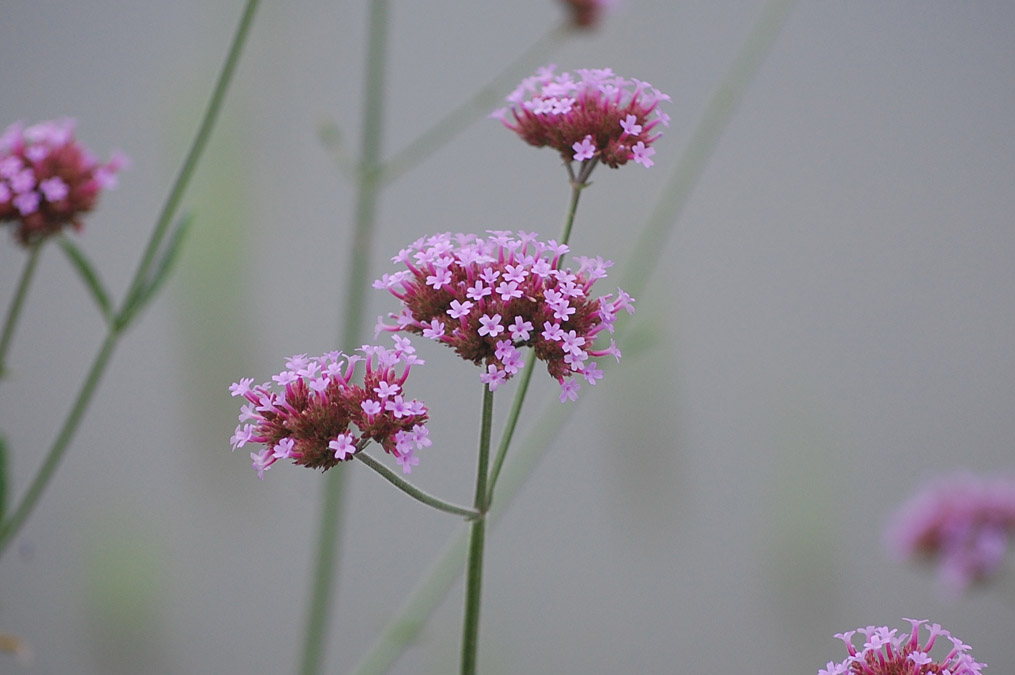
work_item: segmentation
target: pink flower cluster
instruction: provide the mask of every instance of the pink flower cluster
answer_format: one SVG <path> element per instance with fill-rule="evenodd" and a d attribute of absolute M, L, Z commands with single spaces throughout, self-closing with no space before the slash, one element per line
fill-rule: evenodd
<path fill-rule="evenodd" d="M 935 623 L 928 626 L 929 636 L 925 644 L 921 646 L 918 639 L 919 626 L 928 623 L 924 620 L 904 619 L 912 625 L 911 633 L 899 635 L 897 629 L 870 626 L 835 635 L 847 646 L 849 657 L 840 663 L 829 662 L 824 669 L 819 670 L 818 675 L 977 675 L 987 666 L 975 661 L 968 652 L 970 647 Z M 951 647 L 944 656 L 938 660 L 929 655 L 938 637 L 944 637 L 951 643 Z M 862 649 L 858 650 L 853 643 L 853 637 L 857 632 L 865 637 Z"/>
<path fill-rule="evenodd" d="M 549 146 L 557 150 L 566 162 L 596 160 L 616 169 L 630 160 L 651 168 L 655 149 L 651 147 L 662 133 L 654 131 L 659 123 L 668 127 L 669 116 L 658 108 L 659 103 L 671 98 L 645 82 L 616 76 L 610 69 L 582 69 L 577 71 L 577 78 L 568 72 L 554 74 L 555 66 L 550 65 L 524 80 L 516 90 L 506 98 L 510 107 L 495 111 L 492 115 L 528 143 L 537 147 Z"/>
<path fill-rule="evenodd" d="M 57 233 L 66 225 L 82 229 L 81 215 L 93 209 L 102 190 L 116 187 L 116 173 L 126 165 L 126 157 L 115 152 L 109 162 L 101 164 L 74 139 L 74 120 L 66 119 L 59 121 L 46 121 L 25 128 L 21 123 L 12 124 L 0 137 L 0 221 L 14 221 L 19 223 L 15 233 L 20 242 L 26 245 Z"/>
<path fill-rule="evenodd" d="M 593 299 L 589 294 L 594 281 L 605 277 L 610 263 L 600 258 L 575 257 L 578 269 L 559 269 L 561 258 L 569 249 L 553 241 L 539 242 L 534 233 L 491 230 L 487 239 L 468 234 L 445 233 L 419 239 L 392 259 L 408 268 L 378 279 L 373 287 L 388 290 L 404 304 L 401 314 L 391 314 L 393 326 L 378 321 L 377 331 L 409 331 L 449 346 L 465 359 L 483 367 L 481 379 L 493 391 L 523 367 L 521 347 L 530 346 L 562 388 L 561 401 L 575 400 L 580 386 L 571 376 L 580 375 L 591 385 L 604 376 L 591 357 L 613 356 L 619 360 L 621 354 L 612 338 L 608 348 L 594 350 L 593 343 L 604 329 L 612 334 L 617 314 L 622 310 L 633 313 L 633 299 L 619 288 L 617 293 Z"/>
<path fill-rule="evenodd" d="M 230 386 L 231 395 L 245 398 L 247 403 L 242 406 L 238 425 L 230 441 L 234 451 L 250 442 L 264 444 L 265 448 L 249 455 L 260 478 L 278 459 L 289 459 L 297 465 L 326 470 L 351 457 L 371 440 L 380 444 L 386 452 L 394 455 L 406 474 L 419 462 L 414 451 L 431 445 L 425 425 L 429 411 L 419 400 L 404 398 L 403 386 L 413 365 L 422 364 L 407 339 L 396 336 L 394 349 L 365 344 L 359 351 L 364 355 L 347 356 L 336 351 L 312 359 L 303 354 L 288 358 L 285 370 L 272 378 L 279 391 L 274 391 L 270 382 L 254 387 L 252 378 L 245 378 Z M 365 362 L 365 374 L 362 387 L 351 381 L 358 362 Z"/>
<path fill-rule="evenodd" d="M 978 582 L 984 582 L 1000 570 L 1015 535 L 1015 480 L 995 477 L 983 477 L 963 473 L 933 480 L 900 508 L 885 531 L 886 547 L 898 559 L 917 558 L 937 563 L 942 586 L 953 595 Z"/>

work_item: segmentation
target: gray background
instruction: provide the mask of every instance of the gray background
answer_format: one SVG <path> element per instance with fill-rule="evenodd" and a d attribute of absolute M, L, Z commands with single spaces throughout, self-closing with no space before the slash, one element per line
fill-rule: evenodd
<path fill-rule="evenodd" d="M 880 539 L 885 518 L 925 479 L 954 469 L 1009 472 L 1015 438 L 1015 235 L 1011 226 L 1015 203 L 1015 6 L 1007 0 L 801 0 L 678 221 L 631 325 L 648 337 L 584 399 L 488 539 L 480 660 L 484 673 L 811 673 L 846 654 L 833 632 L 924 616 L 953 630 L 999 675 L 1014 661 L 1012 585 L 946 602 L 929 572 L 888 561 Z M 0 565 L 0 628 L 30 641 L 39 673 L 291 673 L 299 646 L 321 476 L 279 464 L 259 482 L 245 453 L 228 451 L 238 405 L 226 388 L 242 375 L 264 380 L 291 354 L 352 347 L 336 344 L 353 192 L 316 136 L 320 122 L 333 119 L 355 150 L 360 118 L 366 3 L 306 2 L 263 5 L 212 145 L 185 203 L 199 218 L 184 259 L 166 292 L 124 340 L 72 448 L 40 506 Z M 120 298 L 196 125 L 242 3 L 5 2 L 0 5 L 0 125 L 70 115 L 79 119 L 79 138 L 101 156 L 119 146 L 134 162 L 77 239 Z M 609 66 L 672 94 L 672 125 L 657 145 L 656 168 L 598 169 L 582 200 L 572 248 L 618 261 L 617 273 L 710 96 L 759 13 L 761 3 L 626 1 L 596 33 L 571 39 L 551 57 L 565 69 Z M 481 119 L 383 194 L 372 277 L 390 269 L 387 258 L 426 232 L 521 228 L 557 237 L 568 194 L 555 153 L 529 148 L 493 121 Z M 397 151 L 563 17 L 552 1 L 504 3 L 393 2 L 385 152 Z M 14 378 L 0 382 L 0 426 L 13 447 L 13 490 L 19 496 L 38 466 L 103 334 L 103 325 L 59 250 L 45 250 L 11 357 Z M 346 673 L 460 523 L 407 500 L 364 467 L 353 465 L 328 672 Z M 424 487 L 461 503 L 470 501 L 479 396 L 477 370 L 428 344 L 411 391 L 431 405 L 433 444 L 412 476 Z M 456 669 L 462 590 L 458 584 L 394 673 L 447 673 Z M 6 308 L 25 255 L 6 235 L 0 243 L 0 288 Z M 557 386 L 537 372 L 529 411 L 556 405 Z M 392 310 L 391 299 L 373 291 L 367 317 Z M 31 672 L 0 656 L 0 672 Z"/>

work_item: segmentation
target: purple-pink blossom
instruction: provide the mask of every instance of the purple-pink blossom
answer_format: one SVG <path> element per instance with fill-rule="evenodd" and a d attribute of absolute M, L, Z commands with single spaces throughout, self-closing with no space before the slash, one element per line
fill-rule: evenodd
<path fill-rule="evenodd" d="M 632 160 L 646 167 L 652 166 L 653 144 L 661 135 L 657 125 L 668 126 L 669 116 L 659 108 L 659 104 L 671 98 L 646 82 L 617 76 L 609 69 L 579 69 L 574 76 L 570 72 L 554 73 L 555 66 L 548 66 L 526 79 L 507 98 L 509 106 L 491 114 L 528 143 L 537 147 L 549 146 L 557 150 L 565 161 L 599 161 L 614 169 Z"/>
<path fill-rule="evenodd" d="M 335 351 L 312 359 L 303 354 L 288 358 L 285 370 L 271 379 L 275 382 L 252 387 L 253 378 L 244 378 L 230 386 L 230 392 L 245 399 L 231 443 L 234 450 L 250 443 L 264 444 L 263 450 L 249 453 L 260 478 L 278 459 L 289 459 L 298 465 L 326 470 L 351 457 L 369 440 L 379 443 L 385 451 L 395 456 L 407 474 L 420 461 L 412 456 L 417 449 L 430 445 L 425 423 L 428 418 L 428 409 L 418 400 L 404 398 L 401 393 L 413 365 L 422 364 L 406 339 L 395 335 L 395 348 L 364 345 L 358 355 L 350 356 Z M 358 363 L 365 364 L 362 384 L 353 381 Z"/>
<path fill-rule="evenodd" d="M 928 483 L 896 512 L 885 532 L 885 544 L 893 557 L 928 562 L 936 566 L 942 587 L 950 594 L 954 595 L 977 583 L 984 583 L 1002 570 L 1004 560 L 1015 538 L 1015 479 L 995 476 L 979 476 L 964 472 L 936 479 Z"/>
<path fill-rule="evenodd" d="M 826 666 L 818 671 L 819 675 L 979 675 L 986 665 L 975 661 L 969 652 L 970 647 L 936 623 L 928 625 L 926 620 L 903 619 L 911 624 L 911 630 L 900 634 L 898 629 L 870 626 L 838 634 L 834 637 L 844 641 L 849 656 L 841 662 L 829 661 Z M 921 646 L 918 634 L 922 625 L 930 634 Z M 858 633 L 863 643 L 859 649 L 854 643 L 854 638 Z M 937 650 L 938 657 L 931 655 L 936 643 L 940 645 Z"/>
<path fill-rule="evenodd" d="M 542 242 L 528 232 L 490 231 L 488 237 L 445 233 L 417 240 L 392 259 L 405 268 L 393 274 L 386 274 L 373 286 L 387 290 L 403 304 L 401 313 L 388 315 L 393 322 L 378 321 L 378 331 L 408 331 L 441 342 L 483 369 L 480 380 L 494 390 L 524 366 L 522 347 L 532 347 L 536 358 L 545 362 L 550 375 L 561 384 L 564 400 L 576 398 L 579 387 L 576 375 L 593 384 L 603 375 L 593 359 L 609 355 L 619 359 L 620 352 L 613 341 L 595 346 L 601 332 L 612 333 L 618 313 L 623 310 L 633 314 L 633 299 L 619 288 L 617 293 L 594 298 L 591 293 L 594 282 L 605 277 L 610 263 L 600 258 L 574 257 L 577 268 L 561 269 L 561 258 L 569 249 L 554 241 Z M 438 289 L 426 282 L 439 266 L 449 271 L 452 278 Z M 498 293 L 479 293 L 476 288 L 489 290 L 491 282 L 503 286 Z M 444 327 L 440 332 L 434 329 L 435 321 Z"/>
<path fill-rule="evenodd" d="M 107 163 L 100 163 L 74 139 L 74 120 L 44 121 L 27 127 L 20 123 L 13 124 L 0 135 L 0 222 L 16 222 L 14 234 L 21 243 L 27 245 L 59 232 L 68 225 L 79 231 L 83 226 L 81 216 L 95 208 L 101 191 L 115 187 L 117 173 L 128 164 L 126 156 L 115 152 Z"/>

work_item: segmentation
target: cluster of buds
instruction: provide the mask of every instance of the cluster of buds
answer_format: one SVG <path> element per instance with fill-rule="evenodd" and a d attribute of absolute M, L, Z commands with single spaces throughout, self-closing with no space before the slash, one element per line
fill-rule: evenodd
<path fill-rule="evenodd" d="M 68 224 L 78 230 L 82 228 L 81 215 L 94 209 L 101 190 L 114 188 L 116 181 L 116 173 L 126 165 L 126 157 L 115 152 L 109 162 L 101 164 L 74 139 L 74 120 L 65 119 L 60 121 L 46 121 L 25 128 L 20 122 L 11 126 L 0 136 L 0 222 L 9 221 L 19 223 L 14 234 L 21 243 L 27 245 L 57 233 Z"/>
<path fill-rule="evenodd" d="M 648 83 L 615 75 L 611 69 L 582 69 L 577 71 L 577 78 L 568 72 L 554 74 L 555 66 L 540 68 L 536 74 L 526 79 L 507 98 L 510 107 L 495 111 L 492 115 L 530 144 L 537 147 L 549 146 L 557 150 L 566 163 L 577 161 L 601 162 L 612 168 L 617 168 L 631 160 L 650 168 L 655 149 L 651 147 L 661 134 L 655 128 L 660 124 L 668 126 L 669 116 L 658 108 L 659 103 L 671 99 Z"/>
<path fill-rule="evenodd" d="M 523 367 L 521 347 L 533 347 L 536 358 L 546 362 L 548 373 L 562 385 L 561 401 L 576 400 L 579 384 L 572 376 L 579 375 L 593 386 L 604 374 L 590 358 L 611 355 L 619 360 L 621 354 L 612 338 L 608 347 L 594 350 L 593 343 L 604 329 L 611 333 L 620 309 L 633 314 L 633 299 L 619 288 L 617 294 L 594 298 L 589 293 L 595 281 L 605 277 L 610 263 L 600 258 L 575 257 L 578 269 L 558 269 L 568 247 L 552 241 L 542 242 L 529 232 L 490 231 L 487 239 L 468 234 L 441 234 L 419 239 L 392 259 L 407 268 L 377 280 L 373 287 L 388 290 L 404 304 L 402 313 L 390 315 L 393 325 L 378 321 L 377 331 L 407 331 L 443 343 L 463 358 L 484 368 L 480 379 L 493 391 Z"/>
<path fill-rule="evenodd" d="M 898 635 L 898 629 L 870 626 L 835 635 L 847 646 L 849 657 L 840 663 L 829 662 L 824 669 L 819 670 L 818 675 L 979 675 L 986 665 L 975 661 L 968 652 L 970 647 L 935 623 L 927 627 L 929 636 L 925 644 L 919 645 L 918 633 L 920 626 L 926 624 L 926 620 L 905 619 L 913 626 L 908 634 Z M 944 637 L 952 644 L 943 658 L 935 659 L 930 653 L 938 637 Z M 857 632 L 866 637 L 862 649 L 857 649 L 852 639 Z"/>
<path fill-rule="evenodd" d="M 422 364 L 407 339 L 395 336 L 395 349 L 369 345 L 361 347 L 362 355 L 347 356 L 336 351 L 312 359 L 302 354 L 287 359 L 285 370 L 272 378 L 278 390 L 270 383 L 254 386 L 252 377 L 243 379 L 229 387 L 233 396 L 241 396 L 248 402 L 241 407 L 240 421 L 231 440 L 233 451 L 251 442 L 265 444 L 261 452 L 249 453 L 260 478 L 277 460 L 288 459 L 298 465 L 326 470 L 351 457 L 372 439 L 395 457 L 406 474 L 420 462 L 414 451 L 431 445 L 425 425 L 429 411 L 420 401 L 403 397 L 403 386 L 413 365 Z M 354 371 L 358 362 L 365 362 L 363 385 L 353 384 Z"/>
<path fill-rule="evenodd" d="M 983 477 L 962 473 L 933 480 L 900 508 L 885 533 L 886 546 L 895 557 L 902 559 L 919 559 L 937 564 L 940 581 L 945 590 L 955 595 L 976 583 L 986 582 L 1001 570 L 1015 533 L 1015 480 L 996 477 Z"/>

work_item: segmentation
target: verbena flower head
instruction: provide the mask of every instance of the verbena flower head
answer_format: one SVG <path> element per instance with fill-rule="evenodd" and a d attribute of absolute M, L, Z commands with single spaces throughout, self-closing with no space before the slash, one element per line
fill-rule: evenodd
<path fill-rule="evenodd" d="M 278 459 L 288 459 L 298 465 L 326 470 L 353 456 L 369 439 L 379 443 L 385 451 L 395 456 L 406 474 L 419 462 L 414 451 L 431 445 L 425 425 L 429 411 L 419 400 L 405 398 L 403 387 L 413 365 L 422 364 L 407 339 L 395 335 L 395 347 L 391 349 L 380 346 L 364 345 L 359 351 L 361 355 L 347 356 L 338 351 L 311 358 L 303 354 L 286 359 L 286 369 L 271 379 L 275 382 L 252 387 L 253 378 L 242 379 L 230 387 L 231 395 L 246 398 L 231 443 L 234 450 L 250 443 L 264 444 L 263 450 L 249 454 L 260 478 Z M 362 385 L 353 383 L 354 370 L 359 362 L 366 364 Z"/>
<path fill-rule="evenodd" d="M 109 162 L 102 164 L 75 140 L 73 120 L 65 119 L 58 121 L 48 121 L 25 127 L 20 123 L 12 124 L 0 137 L 0 222 L 11 221 L 18 223 L 14 233 L 19 241 L 26 245 L 57 233 L 67 225 L 81 230 L 81 215 L 93 209 L 102 190 L 116 187 L 116 173 L 127 164 L 126 156 L 115 152 Z"/>
<path fill-rule="evenodd" d="M 570 72 L 554 73 L 555 66 L 540 68 L 535 75 L 525 79 L 507 99 L 510 107 L 495 111 L 492 115 L 530 144 L 539 147 L 548 146 L 557 150 L 565 161 L 599 161 L 614 169 L 632 160 L 646 167 L 652 167 L 655 150 L 652 145 L 661 135 L 657 125 L 668 126 L 669 116 L 657 107 L 671 98 L 645 82 L 616 76 L 610 69 L 580 69 L 573 76 Z"/>
<path fill-rule="evenodd" d="M 388 290 L 405 305 L 401 313 L 390 315 L 393 325 L 378 321 L 377 331 L 409 331 L 452 347 L 461 357 L 484 368 L 480 378 L 493 391 L 523 367 L 521 347 L 533 346 L 535 357 L 545 362 L 550 375 L 562 385 L 561 401 L 576 399 L 579 388 L 576 375 L 594 385 L 603 375 L 593 358 L 611 355 L 619 361 L 621 354 L 612 338 L 608 347 L 594 348 L 593 344 L 603 329 L 612 334 L 619 311 L 633 312 L 633 299 L 619 288 L 617 294 L 593 298 L 590 294 L 593 282 L 604 277 L 611 263 L 600 258 L 574 257 L 578 269 L 559 269 L 561 258 L 569 249 L 553 241 L 539 242 L 534 234 L 525 232 L 491 231 L 486 239 L 470 234 L 440 234 L 417 240 L 392 259 L 406 268 L 377 280 L 373 287 Z"/>
<path fill-rule="evenodd" d="M 835 635 L 846 644 L 849 656 L 841 663 L 829 662 L 824 669 L 818 670 L 819 675 L 978 675 L 986 665 L 975 661 L 969 653 L 970 647 L 935 623 L 925 627 L 930 635 L 921 647 L 918 636 L 919 628 L 928 622 L 923 620 L 904 619 L 912 625 L 911 631 L 900 635 L 897 629 L 870 626 Z M 944 656 L 932 657 L 931 652 L 936 642 L 943 644 L 945 640 L 951 645 L 937 650 Z M 858 633 L 863 637 L 863 646 L 859 650 L 854 644 L 854 636 Z"/>
<path fill-rule="evenodd" d="M 611 7 L 618 3 L 614 0 L 562 0 L 563 4 L 567 7 L 570 13 L 570 22 L 572 27 L 580 29 L 588 29 L 596 27 L 601 17 L 603 10 Z"/>
<path fill-rule="evenodd" d="M 983 477 L 962 473 L 931 481 L 900 508 L 885 531 L 886 546 L 896 558 L 923 560 L 937 565 L 939 578 L 945 590 L 955 595 L 973 584 L 985 582 L 1002 570 L 1005 557 L 1015 536 L 1015 480 L 1009 478 Z"/>

